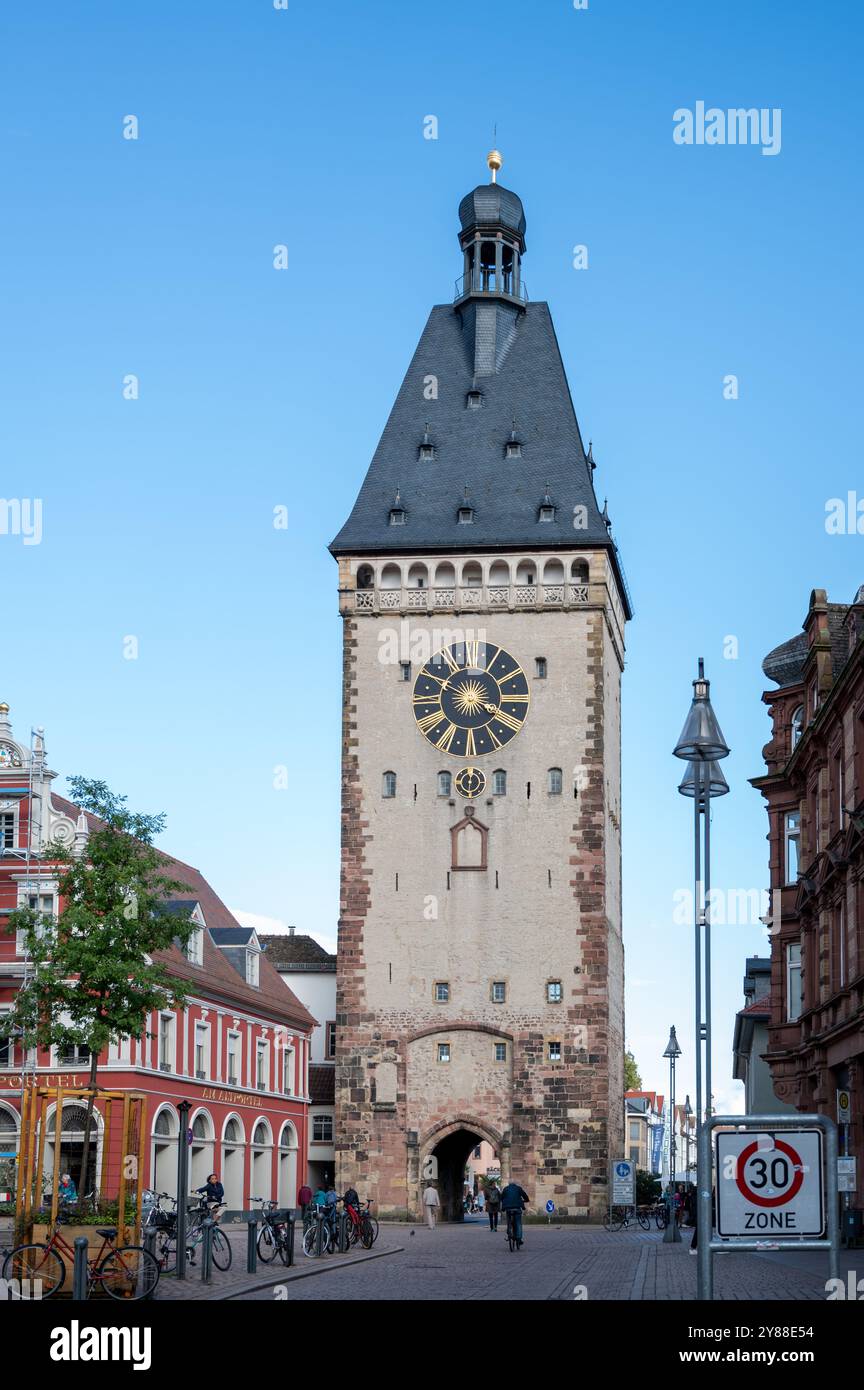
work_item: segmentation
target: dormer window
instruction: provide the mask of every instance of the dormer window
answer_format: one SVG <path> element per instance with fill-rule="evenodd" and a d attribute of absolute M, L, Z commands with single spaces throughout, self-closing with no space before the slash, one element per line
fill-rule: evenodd
<path fill-rule="evenodd" d="M 246 983 L 257 988 L 259 985 L 260 961 L 260 953 L 256 951 L 247 950 L 246 955 Z"/>
<path fill-rule="evenodd" d="M 460 525 L 472 524 L 474 521 L 474 509 L 469 505 L 463 505 L 458 508 L 457 518 Z"/>
<path fill-rule="evenodd" d="M 466 398 L 466 407 L 469 409 L 478 409 L 482 407 L 483 401 L 483 393 L 475 388 L 468 391 Z"/>
<path fill-rule="evenodd" d="M 541 523 L 549 523 L 554 522 L 556 513 L 556 507 L 550 503 L 545 501 L 540 505 L 538 518 Z"/>
<path fill-rule="evenodd" d="M 516 432 L 516 423 L 514 418 L 510 435 L 505 445 L 505 459 L 511 459 L 521 457 L 522 448 Z"/>
<path fill-rule="evenodd" d="M 389 523 L 391 526 L 404 525 L 406 520 L 406 510 L 401 506 L 395 506 L 390 509 L 389 518 Z"/>
<path fill-rule="evenodd" d="M 199 966 L 203 964 L 203 946 L 204 928 L 198 925 L 195 925 L 188 939 L 186 947 L 186 955 L 189 962 Z"/>
<path fill-rule="evenodd" d="M 418 459 L 422 462 L 430 462 L 434 460 L 436 455 L 436 448 L 431 439 L 427 423 L 424 430 L 424 434 L 421 442 L 418 448 Z"/>
<path fill-rule="evenodd" d="M 791 750 L 795 749 L 803 733 L 805 713 L 804 706 L 800 705 L 794 710 L 791 720 Z"/>

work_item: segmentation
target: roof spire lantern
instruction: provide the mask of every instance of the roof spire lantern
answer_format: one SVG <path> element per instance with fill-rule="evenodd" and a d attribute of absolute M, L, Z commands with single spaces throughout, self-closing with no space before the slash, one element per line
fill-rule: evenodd
<path fill-rule="evenodd" d="M 589 441 L 589 447 L 586 461 L 592 471 L 596 470 L 597 465 L 593 455 L 593 441 Z"/>
<path fill-rule="evenodd" d="M 463 275 L 456 284 L 456 303 L 475 296 L 492 297 L 524 304 L 527 296 L 521 277 L 521 258 L 525 251 L 525 217 L 522 203 L 518 195 L 497 182 L 497 175 L 503 163 L 501 152 L 496 149 L 487 154 L 487 162 L 492 182 L 479 185 L 462 199 L 459 206 L 460 230 L 459 238 L 464 260 Z"/>

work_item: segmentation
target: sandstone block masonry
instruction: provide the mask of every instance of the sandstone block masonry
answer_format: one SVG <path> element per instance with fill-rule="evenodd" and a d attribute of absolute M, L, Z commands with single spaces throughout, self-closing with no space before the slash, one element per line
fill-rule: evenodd
<path fill-rule="evenodd" d="M 503 1176 L 518 1179 L 539 1209 L 550 1198 L 563 1219 L 598 1219 L 607 1199 L 608 1161 L 623 1151 L 623 966 L 620 859 L 620 680 L 623 658 L 621 611 L 606 551 L 591 552 L 589 601 L 557 611 L 490 611 L 439 615 L 358 611 L 353 602 L 358 560 L 339 563 L 343 618 L 342 873 L 338 952 L 336 1133 L 337 1181 L 374 1198 L 380 1214 L 417 1216 L 424 1175 L 443 1143 L 461 1135 L 487 1139 L 498 1152 Z M 472 802 L 443 788 L 438 773 L 456 773 L 468 760 L 447 757 L 419 735 L 411 709 L 412 680 L 403 679 L 404 639 L 394 659 L 393 630 L 405 621 L 420 653 L 442 629 L 493 642 L 516 656 L 530 681 L 531 704 L 523 729 L 504 749 L 474 761 L 486 776 L 486 790 Z M 453 869 L 451 833 L 470 807 L 486 838 L 486 864 L 465 872 Z M 395 774 L 395 795 L 383 796 L 384 773 Z M 494 793 L 494 772 L 506 774 L 506 791 Z"/>

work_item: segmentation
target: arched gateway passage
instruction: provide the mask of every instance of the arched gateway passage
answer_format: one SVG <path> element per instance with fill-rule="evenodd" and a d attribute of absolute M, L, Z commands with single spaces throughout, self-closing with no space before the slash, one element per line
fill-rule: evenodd
<path fill-rule="evenodd" d="M 482 1146 L 492 1145 L 494 1151 L 498 1151 L 498 1136 L 465 1120 L 447 1127 L 437 1140 L 433 1135 L 427 1143 L 425 1158 L 422 1167 L 422 1188 L 431 1180 L 437 1187 L 441 1204 L 440 1216 L 443 1221 L 462 1221 L 464 1217 L 463 1200 L 466 1189 L 470 1157 Z"/>

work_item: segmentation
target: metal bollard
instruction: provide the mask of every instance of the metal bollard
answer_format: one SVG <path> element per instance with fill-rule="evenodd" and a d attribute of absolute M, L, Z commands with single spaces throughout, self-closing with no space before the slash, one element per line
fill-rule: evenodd
<path fill-rule="evenodd" d="M 202 1224 L 202 1249 L 201 1282 L 207 1284 L 212 1284 L 212 1252 L 213 1232 L 216 1224 L 212 1218 L 208 1216 Z"/>
<path fill-rule="evenodd" d="M 247 1260 L 246 1267 L 248 1273 L 253 1274 L 257 1272 L 257 1221 L 255 1217 L 247 1218 Z"/>
<path fill-rule="evenodd" d="M 73 1301 L 85 1301 L 88 1296 L 88 1267 L 87 1263 L 88 1245 L 88 1240 L 86 1236 L 77 1236 L 74 1241 L 73 1290 Z"/>
<path fill-rule="evenodd" d="M 316 1257 L 320 1257 L 323 1249 L 323 1216 L 319 1208 L 316 1212 L 316 1222 L 317 1226 L 316 1230 L 315 1249 Z"/>
<path fill-rule="evenodd" d="M 142 1239 L 143 1247 L 156 1261 L 159 1265 L 159 1260 L 156 1251 L 156 1244 L 157 1232 L 154 1227 L 147 1227 L 144 1231 Z M 152 1299 L 155 1288 L 147 1295 L 147 1299 Z"/>
<path fill-rule="evenodd" d="M 295 1215 L 289 1211 L 288 1216 L 288 1258 L 287 1263 L 288 1267 L 293 1266 L 294 1262 L 295 1226 Z"/>
<path fill-rule="evenodd" d="M 349 1218 L 347 1212 L 343 1210 L 340 1214 L 339 1219 L 339 1241 L 338 1245 L 339 1253 L 344 1253 L 349 1249 L 348 1234 L 348 1224 Z"/>

